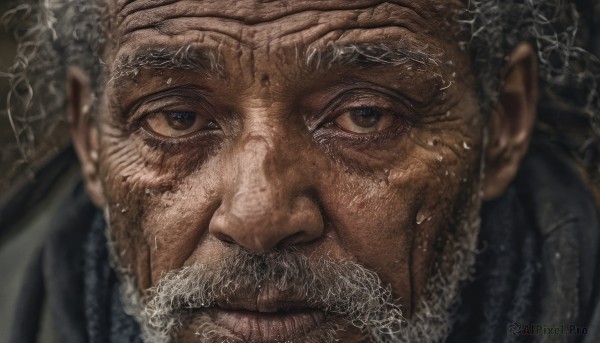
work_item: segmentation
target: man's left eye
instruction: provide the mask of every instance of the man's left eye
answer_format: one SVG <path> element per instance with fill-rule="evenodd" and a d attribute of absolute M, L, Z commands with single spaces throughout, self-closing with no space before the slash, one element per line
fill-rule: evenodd
<path fill-rule="evenodd" d="M 394 122 L 396 116 L 388 110 L 374 107 L 360 107 L 346 110 L 333 121 L 339 127 L 344 130 L 352 133 L 365 134 L 382 131 L 390 127 Z"/>
<path fill-rule="evenodd" d="M 190 135 L 201 130 L 212 130 L 220 128 L 215 122 L 200 116 L 196 112 L 174 111 L 170 111 L 153 114 L 147 117 L 144 122 L 147 129 L 158 135 L 172 138 L 176 138 Z"/>

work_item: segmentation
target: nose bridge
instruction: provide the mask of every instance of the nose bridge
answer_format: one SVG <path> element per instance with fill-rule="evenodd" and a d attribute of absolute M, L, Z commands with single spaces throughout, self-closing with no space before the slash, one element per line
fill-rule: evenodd
<path fill-rule="evenodd" d="M 233 193 L 230 206 L 232 211 L 249 219 L 256 218 L 264 212 L 275 210 L 274 206 L 280 207 L 289 205 L 289 200 L 284 199 L 284 181 L 287 167 L 283 158 L 276 159 L 276 155 L 282 155 L 282 150 L 273 139 L 256 134 L 250 134 L 242 140 L 240 150 L 234 157 L 235 171 L 232 187 Z"/>
<path fill-rule="evenodd" d="M 272 126 L 269 130 L 264 128 L 260 130 L 250 132 L 238 141 L 231 157 L 233 174 L 221 205 L 211 221 L 210 231 L 219 239 L 242 246 L 252 251 L 261 251 L 314 240 L 323 233 L 323 222 L 319 207 L 307 193 L 312 181 L 304 176 L 304 171 L 298 165 L 299 161 L 294 159 L 288 142 L 283 135 L 276 135 Z"/>

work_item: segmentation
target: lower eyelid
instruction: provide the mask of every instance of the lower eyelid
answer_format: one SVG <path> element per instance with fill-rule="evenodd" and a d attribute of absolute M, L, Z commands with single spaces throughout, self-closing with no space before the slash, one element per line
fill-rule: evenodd
<path fill-rule="evenodd" d="M 180 137 L 174 137 L 172 138 L 164 136 L 159 136 L 148 129 L 143 127 L 137 132 L 144 143 L 154 149 L 164 149 L 171 151 L 174 149 L 180 149 L 192 144 L 196 147 L 200 148 L 212 145 L 218 141 L 220 141 L 218 133 L 213 131 L 204 131 L 200 130 Z"/>

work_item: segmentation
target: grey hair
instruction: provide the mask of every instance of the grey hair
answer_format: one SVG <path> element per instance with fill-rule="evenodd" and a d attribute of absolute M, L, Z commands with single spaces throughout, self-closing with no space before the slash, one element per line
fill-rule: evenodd
<path fill-rule="evenodd" d="M 100 59 L 105 43 L 103 6 L 97 1 L 57 0 L 32 0 L 24 2 L 5 13 L 0 20 L 6 27 L 12 29 L 18 45 L 13 65 L 0 76 L 8 79 L 10 88 L 7 97 L 7 108 L 1 112 L 1 121 L 8 120 L 15 137 L 14 144 L 2 147 L 0 162 L 6 166 L 8 161 L 18 161 L 12 165 L 13 171 L 7 175 L 9 179 L 28 168 L 34 167 L 45 158 L 39 154 L 49 151 L 41 148 L 51 141 L 57 145 L 65 145 L 68 136 L 56 137 L 56 132 L 66 127 L 66 79 L 68 66 L 78 66 L 89 73 L 92 87 L 99 93 L 103 83 L 104 65 Z"/>
<path fill-rule="evenodd" d="M 226 78 L 226 72 L 218 51 L 210 50 L 200 50 L 189 44 L 180 47 L 176 50 L 170 50 L 163 47 L 151 48 L 140 51 L 133 55 L 127 55 L 116 61 L 115 66 L 111 71 L 111 78 L 109 82 L 114 81 L 122 77 L 136 77 L 142 68 L 165 69 L 169 69 L 192 70 L 205 73 L 207 77 Z"/>
<path fill-rule="evenodd" d="M 474 73 L 478 79 L 480 100 L 484 113 L 489 113 L 500 92 L 503 68 L 512 49 L 520 42 L 528 41 L 537 49 L 540 90 L 540 96 L 536 134 L 557 143 L 588 168 L 591 175 L 598 180 L 600 161 L 600 92 L 598 88 L 600 81 L 600 63 L 598 53 L 597 41 L 600 37 L 596 31 L 600 25 L 600 2 L 596 0 L 468 0 L 467 10 L 458 17 L 470 35 L 468 45 Z"/>
<path fill-rule="evenodd" d="M 598 89 L 600 74 L 600 63 L 597 57 L 588 52 L 594 9 L 597 0 L 465 0 L 465 9 L 456 15 L 467 38 L 463 46 L 470 54 L 474 73 L 479 81 L 478 88 L 484 114 L 488 113 L 498 96 L 501 85 L 502 69 L 511 50 L 518 42 L 529 41 L 538 51 L 541 88 L 539 131 L 567 148 L 573 155 L 581 160 L 596 174 L 600 160 L 600 93 Z M 10 122 L 16 139 L 14 145 L 2 147 L 2 162 L 8 161 L 7 155 L 20 154 L 24 162 L 35 162 L 38 158 L 39 147 L 45 145 L 57 127 L 64 127 L 66 102 L 65 89 L 67 66 L 76 65 L 87 71 L 98 97 L 104 85 L 106 71 L 101 59 L 104 46 L 108 39 L 104 29 L 109 21 L 101 1 L 63 0 L 28 0 L 3 16 L 4 23 L 17 23 L 15 34 L 19 45 L 14 65 L 5 73 L 0 74 L 9 79 L 10 89 L 4 118 Z M 398 60 L 423 58 L 408 56 L 392 56 Z M 571 129 L 565 130 L 565 123 Z"/>

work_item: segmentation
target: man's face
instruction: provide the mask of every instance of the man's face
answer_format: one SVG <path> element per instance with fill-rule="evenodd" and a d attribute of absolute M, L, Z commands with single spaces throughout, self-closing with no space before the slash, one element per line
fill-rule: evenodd
<path fill-rule="evenodd" d="M 460 49 L 453 18 L 460 1 L 299 1 L 287 2 L 237 1 L 138 1 L 113 3 L 112 42 L 106 57 L 110 78 L 99 104 L 100 173 L 113 236 L 121 253 L 121 263 L 129 268 L 141 292 L 157 285 L 165 274 L 190 265 L 216 265 L 242 251 L 271 254 L 282 251 L 315 260 L 352 261 L 374 272 L 387 285 L 408 319 L 424 296 L 427 283 L 443 258 L 451 235 L 475 206 L 471 200 L 478 188 L 482 145 L 481 121 L 466 53 Z M 194 333 L 208 321 L 224 335 L 232 334 L 253 341 L 306 340 L 327 319 L 303 320 L 309 302 L 298 294 L 292 309 L 282 305 L 287 300 L 278 286 L 263 280 L 270 297 L 248 290 L 248 294 L 259 298 L 236 303 L 241 294 L 231 295 L 229 304 L 212 305 L 207 310 L 190 311 L 178 334 L 181 340 L 194 339 Z M 360 332 L 342 320 L 338 334 L 347 343 L 361 338 Z M 236 328 L 237 323 L 255 323 Z"/>

